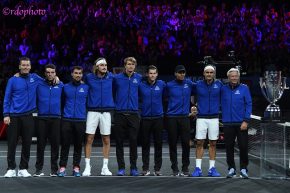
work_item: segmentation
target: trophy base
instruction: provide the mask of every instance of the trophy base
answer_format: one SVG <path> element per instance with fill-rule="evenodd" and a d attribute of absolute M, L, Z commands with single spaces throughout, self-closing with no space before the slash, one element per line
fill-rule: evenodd
<path fill-rule="evenodd" d="M 282 119 L 281 112 L 279 106 L 275 105 L 269 105 L 266 109 L 264 113 L 263 121 L 264 120 L 277 121 L 281 121 Z"/>

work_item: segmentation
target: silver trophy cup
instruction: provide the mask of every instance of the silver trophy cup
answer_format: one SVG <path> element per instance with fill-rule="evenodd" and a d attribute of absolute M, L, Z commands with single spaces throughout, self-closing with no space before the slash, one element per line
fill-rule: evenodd
<path fill-rule="evenodd" d="M 282 77 L 281 75 L 281 71 L 265 71 L 264 75 L 265 76 L 260 78 L 260 85 L 262 92 L 262 93 L 267 100 L 270 104 L 267 107 L 264 113 L 264 117 L 265 119 L 276 120 L 280 120 L 281 118 L 281 112 L 279 107 L 276 103 L 281 97 L 286 87 L 286 77 Z"/>

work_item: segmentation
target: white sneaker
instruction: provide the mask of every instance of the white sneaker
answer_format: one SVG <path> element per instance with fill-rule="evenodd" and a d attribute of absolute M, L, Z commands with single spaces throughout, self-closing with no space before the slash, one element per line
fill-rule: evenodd
<path fill-rule="evenodd" d="M 29 173 L 28 172 L 26 169 L 23 169 L 18 171 L 18 176 L 21 177 L 31 177 L 31 174 Z"/>
<path fill-rule="evenodd" d="M 108 168 L 102 168 L 101 175 L 106 176 L 112 176 L 112 174 Z"/>
<path fill-rule="evenodd" d="M 16 177 L 16 171 L 11 169 L 10 169 L 8 170 L 7 170 L 6 174 L 3 176 L 7 178 Z"/>
<path fill-rule="evenodd" d="M 82 176 L 91 176 L 91 166 L 86 166 L 84 172 L 83 170 Z"/>

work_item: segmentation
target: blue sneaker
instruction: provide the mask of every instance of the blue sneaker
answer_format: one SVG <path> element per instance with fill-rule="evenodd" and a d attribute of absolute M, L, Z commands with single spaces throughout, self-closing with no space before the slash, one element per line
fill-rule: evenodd
<path fill-rule="evenodd" d="M 61 167 L 59 170 L 58 175 L 58 177 L 62 177 L 66 176 L 66 169 L 65 171 L 66 168 L 65 167 Z"/>
<path fill-rule="evenodd" d="M 236 177 L 236 172 L 234 168 L 230 168 L 230 169 L 227 175 L 227 178 L 231 178 Z"/>
<path fill-rule="evenodd" d="M 130 174 L 132 176 L 139 176 L 139 173 L 137 169 L 131 169 Z"/>
<path fill-rule="evenodd" d="M 120 176 L 125 176 L 125 169 L 119 169 L 117 175 Z"/>
<path fill-rule="evenodd" d="M 219 177 L 222 175 L 218 172 L 217 171 L 215 167 L 213 167 L 209 169 L 208 172 L 208 176 L 211 177 Z"/>
<path fill-rule="evenodd" d="M 250 178 L 249 177 L 247 173 L 247 170 L 245 169 L 241 169 L 240 173 L 240 177 L 246 179 Z"/>
<path fill-rule="evenodd" d="M 73 176 L 76 177 L 80 177 L 81 176 L 80 169 L 77 167 L 76 166 L 73 170 Z"/>
<path fill-rule="evenodd" d="M 202 177 L 203 176 L 202 171 L 199 167 L 196 167 L 192 174 L 190 175 L 193 177 Z"/>

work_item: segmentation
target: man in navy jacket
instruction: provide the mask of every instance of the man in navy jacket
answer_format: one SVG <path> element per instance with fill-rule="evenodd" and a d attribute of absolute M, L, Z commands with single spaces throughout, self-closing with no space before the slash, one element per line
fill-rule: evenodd
<path fill-rule="evenodd" d="M 158 176 L 162 175 L 160 170 L 162 163 L 162 142 L 163 120 L 163 94 L 165 86 L 164 82 L 160 80 L 157 80 L 158 72 L 157 68 L 151 64 L 147 70 L 147 76 L 145 80 L 143 80 L 139 86 L 139 93 L 141 104 L 141 126 L 140 130 L 142 138 L 142 152 L 143 170 L 142 175 L 146 176 L 150 174 L 149 166 L 150 142 L 151 133 L 154 139 L 154 159 L 155 163 L 154 168 L 154 175 Z"/>
<path fill-rule="evenodd" d="M 141 75 L 135 72 L 135 69 L 137 65 L 137 60 L 133 57 L 126 57 L 124 61 L 125 72 L 119 74 L 114 77 L 115 104 L 116 105 L 115 118 L 115 124 L 114 128 L 116 143 L 116 151 L 118 166 L 119 169 L 117 175 L 121 176 L 125 176 L 125 170 L 124 153 L 123 142 L 125 133 L 129 132 L 130 154 L 130 176 L 138 176 L 139 174 L 136 163 L 137 161 L 137 137 L 140 123 L 138 101 L 138 88 L 141 81 Z"/>
<path fill-rule="evenodd" d="M 248 160 L 248 124 L 252 111 L 252 101 L 249 89 L 246 85 L 240 83 L 240 74 L 239 70 L 235 68 L 231 68 L 227 73 L 229 83 L 223 86 L 221 91 L 222 107 L 222 119 L 224 126 L 224 133 L 226 150 L 227 158 L 228 169 L 228 173 L 227 177 L 230 178 L 234 177 L 236 174 L 236 168 L 234 158 L 234 149 L 235 139 L 237 138 L 239 148 L 240 152 L 240 177 L 244 178 L 248 178 L 247 170 Z"/>
<path fill-rule="evenodd" d="M 170 159 L 172 164 L 171 167 L 173 176 L 189 176 L 189 172 L 188 168 L 190 161 L 189 162 L 190 146 L 190 123 L 189 116 L 190 106 L 193 84 L 193 82 L 185 78 L 186 71 L 184 65 L 178 65 L 175 69 L 175 75 L 176 79 L 171 81 L 167 83 L 166 88 L 166 95 L 168 98 L 168 105 L 166 114 L 167 118 L 168 139 L 169 143 Z M 182 151 L 182 171 L 179 175 L 179 171 L 177 157 L 177 142 L 179 136 L 181 137 Z"/>
<path fill-rule="evenodd" d="M 23 136 L 22 137 L 22 147 L 21 158 L 19 167 L 18 176 L 25 177 L 29 177 L 32 175 L 27 171 L 30 154 L 30 148 L 31 144 L 32 136 L 34 132 L 34 121 L 32 113 L 36 112 L 36 90 L 37 86 L 42 79 L 41 77 L 34 73 L 30 73 L 31 67 L 31 62 L 29 58 L 24 57 L 20 58 L 19 67 L 19 76 L 14 76 L 10 78 L 6 87 L 3 108 L 4 123 L 8 125 L 7 132 L 7 137 L 8 147 L 7 158 L 8 166 L 7 171 L 4 177 L 14 177 L 17 175 L 15 170 L 16 166 L 15 157 L 16 148 L 18 140 L 19 135 Z"/>
<path fill-rule="evenodd" d="M 37 128 L 37 158 L 35 166 L 36 170 L 34 176 L 40 176 L 44 175 L 42 171 L 44 162 L 44 153 L 47 139 L 49 139 L 51 147 L 51 171 L 50 176 L 54 177 L 57 176 L 58 166 L 57 162 L 59 155 L 60 134 L 61 120 L 61 99 L 62 95 L 63 83 L 55 84 L 54 80 L 56 76 L 56 68 L 54 64 L 49 64 L 45 66 L 45 80 L 41 81 L 37 87 L 37 105 L 38 111 Z"/>
<path fill-rule="evenodd" d="M 62 177 L 66 176 L 66 169 L 68 158 L 71 141 L 72 139 L 74 144 L 73 163 L 73 176 L 77 177 L 81 177 L 80 170 L 80 164 L 82 153 L 82 142 L 83 144 L 85 134 L 87 109 L 86 110 L 87 99 L 89 87 L 82 82 L 83 72 L 83 68 L 80 66 L 74 66 L 71 73 L 72 81 L 64 85 L 63 91 L 64 105 L 62 124 L 61 131 L 61 149 L 60 160 L 59 164 L 60 168 L 58 174 L 59 177 Z"/>

